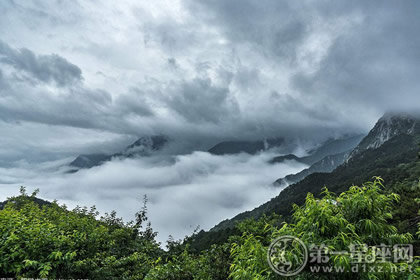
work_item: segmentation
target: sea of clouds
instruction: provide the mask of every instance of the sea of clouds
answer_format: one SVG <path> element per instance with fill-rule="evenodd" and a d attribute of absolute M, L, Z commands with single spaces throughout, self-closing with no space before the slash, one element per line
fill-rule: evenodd
<path fill-rule="evenodd" d="M 29 192 L 36 188 L 40 189 L 40 197 L 50 201 L 57 199 L 60 204 L 65 204 L 70 207 L 95 205 L 101 214 L 114 210 L 127 221 L 132 220 L 135 214 L 142 206 L 143 195 L 148 197 L 148 215 L 154 230 L 158 231 L 158 240 L 162 242 L 167 241 L 169 234 L 178 239 L 190 234 L 198 227 L 207 230 L 226 218 L 230 218 L 243 211 L 253 209 L 278 194 L 282 189 L 271 185 L 275 180 L 288 174 L 295 173 L 305 168 L 306 165 L 292 161 L 276 164 L 267 163 L 275 154 L 271 152 L 265 152 L 254 156 L 245 154 L 218 156 L 203 152 L 194 152 L 190 154 L 166 158 L 160 156 L 120 160 L 116 159 L 100 166 L 71 173 L 63 173 L 63 166 L 69 161 L 63 160 L 34 165 L 25 163 L 13 168 L 0 167 L 0 200 L 5 200 L 8 196 L 17 195 L 20 185 L 26 186 Z"/>

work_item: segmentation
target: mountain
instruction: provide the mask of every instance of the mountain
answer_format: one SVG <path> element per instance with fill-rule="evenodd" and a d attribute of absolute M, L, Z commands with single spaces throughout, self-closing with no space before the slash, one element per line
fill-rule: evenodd
<path fill-rule="evenodd" d="M 255 154 L 261 151 L 276 147 L 279 147 L 283 145 L 285 141 L 281 138 L 274 138 L 272 139 L 263 140 L 255 141 L 227 141 L 221 142 L 217 144 L 208 150 L 209 153 L 216 155 L 237 154 L 242 152 L 250 154 Z"/>
<path fill-rule="evenodd" d="M 145 156 L 149 156 L 155 152 L 162 150 L 168 142 L 169 138 L 163 135 L 156 135 L 152 136 L 147 136 L 141 137 L 133 143 L 125 148 L 122 152 L 117 153 L 109 155 L 107 154 L 90 154 L 80 155 L 68 165 L 72 167 L 79 168 L 89 168 L 100 165 L 109 160 L 116 157 L 121 158 L 128 157 Z M 70 171 L 74 172 L 75 170 Z"/>
<path fill-rule="evenodd" d="M 106 161 L 110 160 L 112 157 L 111 155 L 101 154 L 87 154 L 83 155 L 80 155 L 74 160 L 70 163 L 70 166 L 80 168 L 89 168 L 100 165 L 101 164 Z"/>
<path fill-rule="evenodd" d="M 168 137 L 161 135 L 157 135 L 153 136 L 147 136 L 139 138 L 139 139 L 132 144 L 128 146 L 127 147 L 122 153 L 121 155 L 122 155 L 130 157 L 135 156 L 149 156 L 154 152 L 162 150 L 163 147 L 167 144 L 169 140 Z"/>
<path fill-rule="evenodd" d="M 329 191 L 336 193 L 341 193 L 353 185 L 360 185 L 376 176 L 383 177 L 387 189 L 397 193 L 402 197 L 401 211 L 397 213 L 396 221 L 407 230 L 416 230 L 412 221 L 417 215 L 419 206 L 414 199 L 420 196 L 420 162 L 418 157 L 420 134 L 420 121 L 413 117 L 397 115 L 385 115 L 353 151 L 352 156 L 348 161 L 329 173 L 312 173 L 299 182 L 288 186 L 277 196 L 253 210 L 244 212 L 231 219 L 223 221 L 214 227 L 208 232 L 200 231 L 191 241 L 192 247 L 200 250 L 209 247 L 207 240 L 225 240 L 234 229 L 237 222 L 250 218 L 255 219 L 274 213 L 283 216 L 287 222 L 290 218 L 291 211 L 294 204 L 302 205 L 309 191 L 316 197 L 320 195 L 323 187 L 328 187 Z"/>
<path fill-rule="evenodd" d="M 345 152 L 333 155 L 330 155 L 325 157 L 319 161 L 313 164 L 308 168 L 305 169 L 300 172 L 293 174 L 288 175 L 283 178 L 278 179 L 273 183 L 276 185 L 285 186 L 296 183 L 302 180 L 309 175 L 313 173 L 320 172 L 331 172 L 340 165 L 344 163 L 350 154 L 351 150 Z"/>
<path fill-rule="evenodd" d="M 268 162 L 273 164 L 276 163 L 280 163 L 289 160 L 294 160 L 299 162 L 303 162 L 304 163 L 301 159 L 301 158 L 293 154 L 286 154 L 288 155 L 284 155 L 275 157 Z"/>
<path fill-rule="evenodd" d="M 270 163 L 279 163 L 288 160 L 293 160 L 310 165 L 310 167 L 305 169 L 298 173 L 294 174 L 290 174 L 282 178 L 278 179 L 274 182 L 274 186 L 286 186 L 290 184 L 296 183 L 313 173 L 318 172 L 330 172 L 346 161 L 350 153 L 363 138 L 363 135 L 353 135 L 355 136 L 346 137 L 339 139 L 331 139 L 325 142 L 319 147 L 310 151 L 308 156 L 302 157 L 298 157 L 292 154 L 285 155 L 276 157 L 271 160 Z"/>
<path fill-rule="evenodd" d="M 322 160 L 327 156 L 333 155 L 337 155 L 354 149 L 359 143 L 365 135 L 359 134 L 361 135 L 355 135 L 338 139 L 330 139 L 325 142 L 319 147 L 310 151 L 308 156 L 300 157 L 291 154 L 275 157 L 269 163 L 280 163 L 286 160 L 294 159 L 299 162 L 311 165 Z"/>
<path fill-rule="evenodd" d="M 286 188 L 275 198 L 251 211 L 245 212 L 233 218 L 232 220 L 223 222 L 214 228 L 214 230 L 225 227 L 226 225 L 233 226 L 232 221 L 237 221 L 252 217 L 254 218 L 262 216 L 263 214 L 276 213 L 285 216 L 289 215 L 293 203 L 298 204 L 302 203 L 308 191 L 318 195 L 321 191 L 322 187 L 326 186 L 333 192 L 340 192 L 345 191 L 348 186 L 354 184 L 361 184 L 366 181 L 370 180 L 373 176 L 380 176 L 384 178 L 386 182 L 392 182 L 393 178 L 389 175 L 395 173 L 391 170 L 401 164 L 406 164 L 417 160 L 418 144 L 418 139 L 420 136 L 420 120 L 404 115 L 384 115 L 369 133 L 353 151 L 353 157 L 344 164 L 340 166 L 330 173 L 313 173 L 301 181 Z M 386 132 L 393 132 L 389 138 L 381 143 L 376 140 Z M 367 147 L 372 143 L 377 143 L 377 145 L 366 149 L 360 149 L 368 143 Z"/>
<path fill-rule="evenodd" d="M 374 149 L 380 146 L 385 142 L 397 135 L 404 134 L 411 135 L 415 133 L 416 125 L 418 130 L 418 120 L 412 116 L 407 114 L 395 114 L 387 113 L 382 117 L 378 120 L 374 127 L 369 133 L 352 152 L 349 156 L 349 159 L 362 152 L 368 149 Z"/>

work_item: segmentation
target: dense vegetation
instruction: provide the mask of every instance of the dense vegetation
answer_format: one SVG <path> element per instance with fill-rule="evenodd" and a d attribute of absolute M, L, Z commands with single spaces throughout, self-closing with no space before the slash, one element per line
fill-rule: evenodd
<path fill-rule="evenodd" d="M 114 213 L 98 218 L 98 213 L 94 207 L 90 209 L 78 207 L 70 211 L 64 206 L 59 206 L 56 202 L 40 205 L 34 200 L 36 192 L 28 196 L 23 187 L 19 196 L 10 198 L 4 209 L 0 211 L 0 277 L 37 277 L 58 279 L 59 278 L 102 279 L 143 279 L 147 273 L 153 266 L 162 252 L 155 240 L 155 234 L 147 224 L 147 218 L 145 214 L 145 208 L 136 214 L 136 221 L 125 225 Z"/>
<path fill-rule="evenodd" d="M 387 190 L 397 193 L 402 197 L 399 208 L 398 219 L 393 219 L 393 223 L 399 223 L 401 230 L 415 232 L 417 212 L 418 207 L 415 202 L 415 198 L 420 196 L 420 190 L 418 183 L 420 176 L 420 164 L 418 156 L 418 139 L 413 135 L 401 134 L 391 139 L 378 148 L 369 150 L 357 155 L 348 162 L 330 173 L 315 173 L 310 175 L 303 180 L 286 188 L 276 197 L 256 209 L 239 214 L 233 219 L 224 221 L 209 232 L 199 232 L 192 241 L 192 247 L 200 251 L 207 248 L 216 241 L 220 244 L 227 241 L 237 223 L 246 219 L 257 219 L 263 216 L 273 213 L 280 215 L 287 221 L 291 219 L 291 212 L 294 204 L 302 205 L 308 192 L 313 193 L 315 197 L 319 197 L 324 186 L 336 193 L 340 193 L 348 189 L 352 185 L 359 185 L 369 180 L 374 176 L 380 176 L 385 180 Z"/>
<path fill-rule="evenodd" d="M 299 237 L 308 247 L 312 244 L 322 245 L 322 253 L 341 252 L 337 254 L 330 254 L 327 262 L 321 264 L 321 268 L 340 268 L 344 271 L 327 270 L 313 271 L 311 263 L 307 264 L 299 274 L 287 279 L 420 279 L 420 241 L 420 164 L 418 150 L 420 132 L 413 135 L 399 134 L 375 149 L 368 149 L 355 155 L 346 163 L 330 173 L 314 173 L 298 183 L 290 186 L 264 205 L 222 223 L 213 231 L 196 233 L 182 240 L 168 240 L 165 251 L 155 239 L 156 235 L 147 219 L 146 197 L 143 206 L 136 214 L 133 222 L 124 223 L 114 212 L 100 216 L 94 207 L 69 209 L 64 205 L 39 199 L 36 192 L 29 195 L 22 186 L 19 196 L 9 198 L 5 203 L 0 203 L 0 277 L 66 279 L 218 280 L 226 279 L 243 280 L 260 280 L 283 279 L 271 269 L 267 261 L 267 252 L 270 244 L 276 237 L 288 235 Z M 367 269 L 353 272 L 352 255 L 343 253 L 354 244 L 372 246 L 380 245 L 413 244 L 415 257 L 413 261 L 404 259 L 397 262 L 388 259 L 381 262 L 367 263 Z M 294 242 L 291 252 L 281 251 L 280 259 L 291 265 L 299 263 Z M 376 249 L 368 246 L 365 253 L 373 255 Z"/>
<path fill-rule="evenodd" d="M 345 250 L 351 243 L 372 245 L 381 244 L 417 243 L 419 233 L 399 232 L 396 226 L 389 223 L 393 214 L 402 215 L 397 207 L 401 197 L 383 190 L 382 179 L 376 178 L 373 182 L 369 182 L 360 187 L 353 186 L 347 191 L 337 196 L 326 189 L 323 190 L 321 200 L 308 193 L 303 206 L 294 206 L 291 223 L 287 223 L 278 215 L 264 216 L 257 220 L 249 219 L 238 224 L 227 242 L 197 253 L 190 249 L 188 242 L 170 240 L 167 245 L 168 251 L 161 250 L 146 216 L 146 205 L 139 211 L 134 222 L 124 223 L 112 213 L 99 218 L 96 209 L 78 208 L 69 211 L 65 206 L 59 206 L 56 202 L 40 205 L 35 193 L 28 195 L 23 187 L 19 196 L 10 198 L 0 214 L 0 277 L 23 277 L 105 279 L 171 279 L 175 280 L 202 279 L 282 279 L 270 269 L 266 260 L 267 248 L 271 241 L 278 236 L 287 235 L 297 236 L 307 244 L 312 243 L 324 244 L 331 250 Z M 379 264 L 385 269 L 381 273 L 371 272 L 347 273 L 317 273 L 316 277 L 307 269 L 300 273 L 296 279 L 346 279 L 350 277 L 358 279 L 413 279 L 420 276 L 420 271 L 390 272 L 391 267 L 407 267 L 411 263 L 403 262 L 398 263 L 387 262 Z M 330 260 L 330 265 L 335 266 L 349 267 L 351 263 L 348 256 L 339 256 Z"/>

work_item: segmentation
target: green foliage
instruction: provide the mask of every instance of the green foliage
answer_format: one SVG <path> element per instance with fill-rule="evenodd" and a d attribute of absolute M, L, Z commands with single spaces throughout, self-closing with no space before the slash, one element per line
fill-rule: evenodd
<path fill-rule="evenodd" d="M 288 235 L 296 236 L 307 244 L 323 244 L 326 250 L 339 251 L 346 251 L 353 244 L 366 244 L 372 246 L 382 244 L 406 244 L 413 241 L 413 236 L 409 233 L 398 233 L 397 228 L 389 223 L 394 205 L 399 200 L 399 196 L 395 194 L 388 194 L 383 192 L 382 178 L 375 178 L 374 182 L 369 182 L 360 187 L 353 186 L 347 191 L 337 196 L 324 188 L 322 199 L 316 199 L 312 194 L 308 194 L 302 207 L 294 205 L 293 224 L 286 224 L 272 231 L 271 239 L 281 236 Z M 267 239 L 256 236 L 251 232 L 242 236 L 240 242 L 232 247 L 232 253 L 234 260 L 231 266 L 231 278 L 240 280 L 255 279 L 278 279 L 278 275 L 272 273 L 265 261 Z M 414 279 L 414 274 L 395 273 L 389 272 L 390 268 L 407 264 L 396 264 L 389 262 L 382 263 L 384 273 L 362 272 L 357 274 L 341 273 L 330 273 L 326 275 L 317 275 L 321 279 L 345 279 L 349 277 L 364 279 Z M 351 261 L 348 255 L 338 255 L 330 259 L 332 266 L 349 268 Z M 314 275 L 307 271 L 303 271 L 296 279 L 313 279 Z M 289 262 L 294 262 L 293 255 L 287 256 Z"/>
<path fill-rule="evenodd" d="M 230 277 L 235 280 L 256 279 L 260 280 L 265 279 L 270 279 L 270 276 L 275 273 L 270 269 L 266 260 L 266 249 L 257 237 L 252 234 L 248 234 L 250 235 L 243 236 L 242 245 L 233 244 L 232 249 L 232 253 L 234 260 L 230 267 L 231 272 Z"/>
<path fill-rule="evenodd" d="M 184 279 L 186 280 L 211 279 L 207 274 L 209 268 L 206 264 L 202 255 L 197 257 L 189 254 L 187 250 L 185 250 L 179 255 L 173 256 L 171 260 L 166 263 L 156 265 L 148 274 L 145 280 L 173 280 Z"/>
<path fill-rule="evenodd" d="M 136 224 L 123 224 L 121 220 L 116 218 L 115 213 L 105 216 L 100 220 L 96 219 L 98 214 L 94 206 L 90 210 L 79 207 L 71 211 L 67 210 L 65 206 L 60 206 L 55 203 L 42 206 L 35 203 L 32 198 L 36 195 L 28 196 L 22 187 L 20 196 L 9 199 L 9 203 L 0 212 L 0 267 L 1 277 L 67 278 L 114 279 L 142 279 L 151 268 L 160 251 L 158 244 L 154 240 L 154 236 L 150 234 L 150 229 L 141 230 L 143 220 L 138 220 Z"/>
<path fill-rule="evenodd" d="M 10 198 L 4 209 L 0 210 L 0 277 L 119 279 L 176 280 L 223 280 L 227 279 L 244 280 L 282 279 L 272 271 L 267 262 L 267 249 L 272 240 L 279 236 L 290 235 L 298 237 L 307 244 L 324 244 L 326 250 L 345 251 L 352 244 L 394 244 L 416 242 L 411 233 L 401 233 L 392 221 L 404 214 L 400 207 L 416 206 L 409 210 L 419 214 L 418 179 L 414 185 L 412 176 L 404 176 L 408 179 L 391 187 L 402 196 L 387 191 L 378 177 L 372 182 L 368 182 L 359 187 L 354 185 L 338 196 L 324 188 L 319 198 L 308 192 L 303 206 L 294 205 L 292 218 L 288 224 L 278 215 L 263 216 L 259 219 L 248 219 L 238 224 L 228 237 L 217 241 L 209 249 L 198 251 L 188 245 L 199 233 L 195 233 L 182 241 L 168 240 L 167 251 L 161 249 L 155 239 L 156 235 L 147 219 L 147 197 L 134 222 L 126 223 L 113 212 L 100 217 L 94 206 L 89 209 L 80 207 L 70 210 L 54 202 L 50 203 L 36 198 L 37 191 L 29 195 L 23 187 L 19 196 Z M 420 275 L 420 271 L 410 274 L 385 272 L 381 273 L 366 272 L 352 273 L 311 273 L 306 268 L 294 279 L 414 279 Z M 348 255 L 338 255 L 330 259 L 332 266 L 349 267 L 350 261 Z M 399 167 L 416 174 L 417 164 L 407 164 Z M 404 266 L 408 263 L 397 264 L 386 262 L 381 265 L 386 269 Z M 420 237 L 420 222 L 415 220 L 414 236 Z M 290 261 L 295 261 L 290 254 L 285 257 Z M 420 264 L 418 257 L 414 264 Z"/>
<path fill-rule="evenodd" d="M 311 191 L 316 198 L 321 194 L 323 186 L 327 186 L 332 191 L 336 193 L 340 193 L 347 190 L 350 185 L 357 184 L 361 184 L 369 180 L 375 176 L 381 176 L 387 183 L 387 188 L 392 189 L 395 184 L 411 185 L 420 178 L 420 170 L 418 160 L 418 144 L 412 135 L 402 134 L 392 138 L 376 149 L 369 149 L 353 158 L 330 173 L 315 173 L 308 176 L 303 180 L 286 188 L 276 197 L 251 211 L 244 212 L 232 219 L 221 222 L 215 229 L 233 227 L 239 222 L 248 218 L 259 219 L 262 215 L 267 214 L 275 213 L 280 215 L 286 219 L 291 219 L 290 214 L 293 210 L 292 205 L 295 204 L 301 205 L 305 202 L 306 194 Z M 404 219 L 413 217 L 404 216 Z M 412 209 L 407 208 L 410 212 L 411 214 Z"/>
<path fill-rule="evenodd" d="M 174 241 L 171 237 L 167 244 L 168 252 L 157 261 L 156 265 L 149 273 L 146 278 L 152 280 L 158 279 L 187 280 L 191 279 L 192 280 L 224 280 L 228 278 L 229 274 L 229 263 L 231 262 L 230 253 L 230 242 L 222 245 L 214 245 L 209 249 L 198 254 L 192 253 L 188 244 L 186 243 L 189 237 L 186 237 L 186 239 L 182 241 Z"/>

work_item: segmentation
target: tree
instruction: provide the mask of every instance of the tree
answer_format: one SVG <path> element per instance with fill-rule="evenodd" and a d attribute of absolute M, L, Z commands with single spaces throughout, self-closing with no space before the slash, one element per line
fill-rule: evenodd
<path fill-rule="evenodd" d="M 376 177 L 373 182 L 367 182 L 361 187 L 353 186 L 347 191 L 337 196 L 324 188 L 322 199 L 317 199 L 309 192 L 302 207 L 294 206 L 293 223 L 284 225 L 272 231 L 271 239 L 281 236 L 290 235 L 296 236 L 306 244 L 323 244 L 325 250 L 334 251 L 340 251 L 347 250 L 353 244 L 365 244 L 369 245 L 386 244 L 392 245 L 409 243 L 414 239 L 410 233 L 398 233 L 396 227 L 390 224 L 394 203 L 399 201 L 399 196 L 395 194 L 388 194 L 383 192 L 382 178 Z M 278 275 L 273 272 L 263 258 L 267 251 L 265 238 L 249 233 L 242 236 L 241 240 L 233 246 L 232 253 L 234 261 L 231 267 L 231 278 L 240 280 L 255 279 L 279 279 Z M 413 279 L 414 273 L 402 273 L 396 272 L 400 267 L 410 265 L 406 263 L 393 263 L 389 261 L 376 265 L 382 266 L 382 272 L 366 272 L 362 271 L 356 274 L 350 272 L 344 273 L 336 273 L 314 274 L 307 270 L 298 275 L 296 279 L 333 279 L 357 278 L 362 279 Z M 335 267 L 343 267 L 349 271 L 351 261 L 350 256 L 345 254 L 332 257 L 328 265 Z M 288 261 L 293 262 L 293 256 L 286 255 Z"/>

